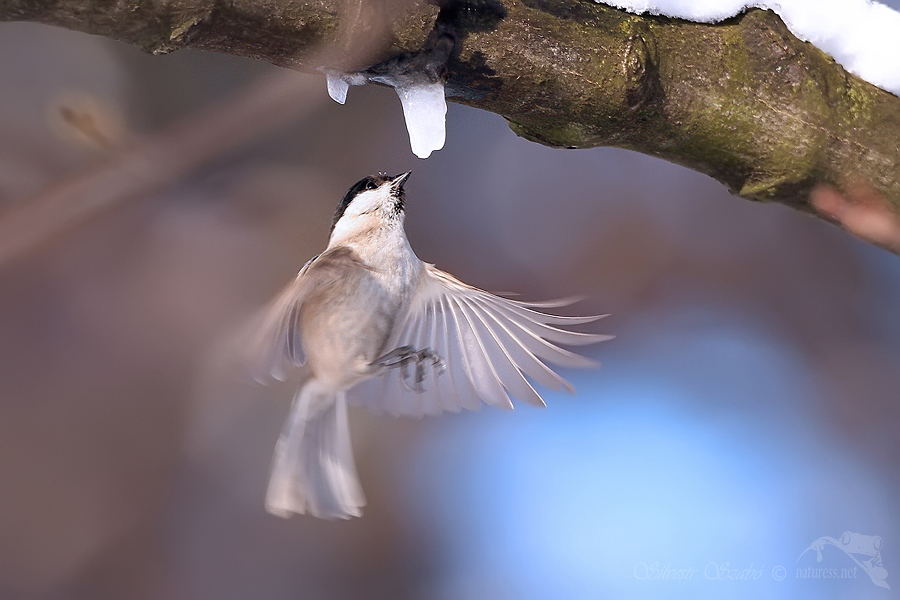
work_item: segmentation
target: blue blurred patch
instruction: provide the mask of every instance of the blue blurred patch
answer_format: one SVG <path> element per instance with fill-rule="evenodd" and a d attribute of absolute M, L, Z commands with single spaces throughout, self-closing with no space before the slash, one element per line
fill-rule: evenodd
<path fill-rule="evenodd" d="M 814 581 L 795 578 L 795 560 L 813 539 L 851 529 L 882 537 L 889 545 L 897 539 L 886 492 L 868 466 L 852 455 L 814 415 L 816 390 L 802 361 L 773 336 L 727 320 L 704 327 L 689 318 L 665 319 L 673 331 L 656 322 L 656 342 L 624 363 L 608 362 L 602 371 L 577 376 L 578 397 L 549 394 L 547 410 L 490 411 L 436 420 L 427 450 L 419 457 L 413 487 L 420 495 L 414 511 L 441 535 L 443 572 L 436 586 L 439 598 L 726 598 L 866 597 L 881 592 L 867 578 L 850 581 Z"/>

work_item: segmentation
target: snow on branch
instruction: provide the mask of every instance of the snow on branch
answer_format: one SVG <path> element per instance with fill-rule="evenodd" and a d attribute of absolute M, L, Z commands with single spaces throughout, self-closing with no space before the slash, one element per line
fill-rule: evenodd
<path fill-rule="evenodd" d="M 846 69 L 869 82 L 895 94 L 900 94 L 900 13 L 885 5 L 873 0 L 722 0 L 708 1 L 686 0 L 596 0 L 603 3 L 637 14 L 661 15 L 702 23 L 716 23 L 735 16 L 751 8 L 764 8 L 776 12 L 792 33 L 800 39 L 809 42 L 830 55 Z"/>

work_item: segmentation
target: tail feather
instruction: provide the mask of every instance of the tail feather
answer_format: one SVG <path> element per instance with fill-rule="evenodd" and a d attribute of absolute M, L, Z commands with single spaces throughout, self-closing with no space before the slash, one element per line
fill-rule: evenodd
<path fill-rule="evenodd" d="M 294 513 L 305 513 L 324 518 L 347 518 L 361 515 L 361 508 L 365 503 L 354 464 L 349 432 L 346 398 L 344 392 L 321 391 L 315 380 L 310 380 L 300 391 L 294 401 L 290 415 L 276 445 L 266 503 L 267 511 L 286 518 Z"/>

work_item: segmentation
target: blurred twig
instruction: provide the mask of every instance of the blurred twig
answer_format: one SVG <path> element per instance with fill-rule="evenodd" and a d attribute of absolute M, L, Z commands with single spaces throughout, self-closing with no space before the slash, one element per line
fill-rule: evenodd
<path fill-rule="evenodd" d="M 323 97 L 322 83 L 295 73 L 287 73 L 257 81 L 226 102 L 193 115 L 145 141 L 112 155 L 104 162 L 84 172 L 57 182 L 35 196 L 22 201 L 0 217 L 0 266 L 92 215 L 126 200 L 147 194 L 171 184 L 194 170 L 289 121 L 311 111 Z"/>
<path fill-rule="evenodd" d="M 825 217 L 833 220 L 846 230 L 862 239 L 896 254 L 900 254 L 900 215 L 872 186 L 862 182 L 855 182 L 847 186 L 844 193 L 830 186 L 820 186 L 811 191 L 810 200 L 813 207 Z"/>
<path fill-rule="evenodd" d="M 57 182 L 35 196 L 22 201 L 0 216 L 0 266 L 33 249 L 60 233 L 82 222 L 88 217 L 128 200 L 165 188 L 202 166 L 309 113 L 327 97 L 323 78 L 285 71 L 256 81 L 216 106 L 207 107 L 143 141 L 112 155 L 104 162 L 83 172 Z M 305 59 L 313 64 L 365 63 L 377 47 L 389 25 L 387 17 L 370 16 L 365 24 L 341 28 L 335 41 Z"/>

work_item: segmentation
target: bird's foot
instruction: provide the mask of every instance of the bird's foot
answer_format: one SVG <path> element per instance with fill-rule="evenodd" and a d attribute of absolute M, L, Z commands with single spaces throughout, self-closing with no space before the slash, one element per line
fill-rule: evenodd
<path fill-rule="evenodd" d="M 408 390 L 420 393 L 425 391 L 422 383 L 424 382 L 426 361 L 431 361 L 431 366 L 437 370 L 436 376 L 442 373 L 447 369 L 444 360 L 429 348 L 414 350 L 412 346 L 406 345 L 397 348 L 373 361 L 372 365 L 377 368 L 384 369 L 399 368 L 401 381 Z M 414 371 L 410 373 L 410 366 L 414 362 Z M 413 379 L 412 385 L 408 382 Z"/>

